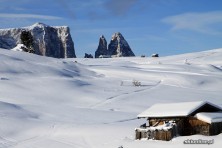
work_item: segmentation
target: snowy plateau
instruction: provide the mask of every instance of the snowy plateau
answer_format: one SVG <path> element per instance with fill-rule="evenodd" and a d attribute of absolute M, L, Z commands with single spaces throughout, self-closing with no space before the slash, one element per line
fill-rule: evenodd
<path fill-rule="evenodd" d="M 155 58 L 148 57 L 144 58 L 139 57 L 90 59 L 77 58 L 61 59 L 40 56 L 28 53 L 16 51 L 0 49 L 0 148 L 117 148 L 121 147 L 126 148 L 141 148 L 150 147 L 154 148 L 202 147 L 221 147 L 222 143 L 222 134 L 214 136 L 206 136 L 198 135 L 177 137 L 170 141 L 140 140 L 135 140 L 135 128 L 146 122 L 145 119 L 137 119 L 137 115 L 154 104 L 159 103 L 167 103 L 193 101 L 209 101 L 222 107 L 222 49 L 216 49 L 202 52 Z M 214 143 L 209 145 L 201 145 L 183 144 L 186 139 L 201 140 L 214 140 Z M 139 81 L 141 86 L 133 86 L 131 81 Z"/>

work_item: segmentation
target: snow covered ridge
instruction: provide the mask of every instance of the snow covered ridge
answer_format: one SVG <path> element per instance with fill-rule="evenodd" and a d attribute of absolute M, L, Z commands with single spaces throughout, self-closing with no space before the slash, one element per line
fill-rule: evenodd
<path fill-rule="evenodd" d="M 17 45 L 21 43 L 20 38 L 21 32 L 25 30 L 30 31 L 33 37 L 34 43 L 35 54 L 52 57 L 59 58 L 71 58 L 76 57 L 75 52 L 74 45 L 70 32 L 69 27 L 65 26 L 60 26 L 52 27 L 42 23 L 36 23 L 32 25 L 32 26 L 20 28 L 0 29 L 0 48 L 9 49 L 15 48 Z"/>

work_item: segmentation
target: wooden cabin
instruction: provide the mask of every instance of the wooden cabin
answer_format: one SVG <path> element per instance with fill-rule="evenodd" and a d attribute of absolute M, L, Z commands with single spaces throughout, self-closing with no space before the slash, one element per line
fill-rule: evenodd
<path fill-rule="evenodd" d="M 197 134 L 205 135 L 209 136 L 212 135 L 216 135 L 222 133 L 222 108 L 210 102 L 201 101 L 199 102 L 184 102 L 178 103 L 160 104 L 156 104 L 152 106 L 148 109 L 138 115 L 138 118 L 146 118 L 148 122 L 135 129 L 136 139 L 146 139 L 163 140 L 168 141 L 177 136 L 185 136 Z"/>

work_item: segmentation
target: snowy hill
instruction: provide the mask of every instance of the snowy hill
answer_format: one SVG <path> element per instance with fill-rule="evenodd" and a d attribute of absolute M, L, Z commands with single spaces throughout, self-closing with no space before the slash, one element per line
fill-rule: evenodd
<path fill-rule="evenodd" d="M 50 147 L 57 148 L 113 148 L 117 148 L 122 145 L 124 148 L 145 147 L 176 147 L 189 146 L 182 143 L 187 139 L 214 139 L 215 143 L 211 146 L 217 147 L 221 145 L 222 134 L 216 136 L 206 137 L 197 135 L 186 137 L 178 137 L 169 142 L 153 141 L 134 141 L 134 128 L 144 123 L 144 120 L 136 118 L 139 113 L 156 103 L 190 101 L 210 101 L 218 105 L 222 106 L 222 96 L 221 92 L 222 80 L 222 48 L 203 52 L 157 58 L 142 58 L 138 57 L 124 58 L 100 59 L 57 59 L 21 52 L 5 50 L 0 50 L 0 59 L 1 57 L 0 69 L 0 147 L 11 147 L 15 148 L 34 147 L 46 148 Z M 136 80 L 142 83 L 140 87 L 133 86 L 132 82 Z"/>

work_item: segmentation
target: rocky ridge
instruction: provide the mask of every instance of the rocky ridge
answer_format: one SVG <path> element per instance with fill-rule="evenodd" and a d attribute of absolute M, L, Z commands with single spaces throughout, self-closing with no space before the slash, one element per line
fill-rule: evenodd
<path fill-rule="evenodd" d="M 10 49 L 14 48 L 18 45 L 16 44 L 21 44 L 20 36 L 23 30 L 24 31 L 30 31 L 33 37 L 34 42 L 33 46 L 35 50 L 35 54 L 52 57 L 59 58 L 72 58 L 76 57 L 75 53 L 74 44 L 71 36 L 69 27 L 65 26 L 61 26 L 55 27 L 49 26 L 42 23 L 35 23 L 34 25 L 27 27 L 21 28 L 1 29 L 0 30 L 0 48 Z"/>
<path fill-rule="evenodd" d="M 99 58 L 100 55 L 108 55 L 107 42 L 104 36 L 102 34 L 99 39 L 99 44 L 97 49 L 95 53 L 95 58 Z"/>
<path fill-rule="evenodd" d="M 135 56 L 135 55 L 132 51 L 128 43 L 124 38 L 120 32 L 115 33 L 112 37 L 112 38 L 108 47 L 109 54 L 112 56 L 121 57 L 128 57 Z"/>
<path fill-rule="evenodd" d="M 130 47 L 128 43 L 124 38 L 122 34 L 119 32 L 112 34 L 112 38 L 107 49 L 107 43 L 105 37 L 102 35 L 99 40 L 99 44 L 97 49 L 95 53 L 95 58 L 104 57 L 130 57 L 135 56 L 135 55 Z"/>

